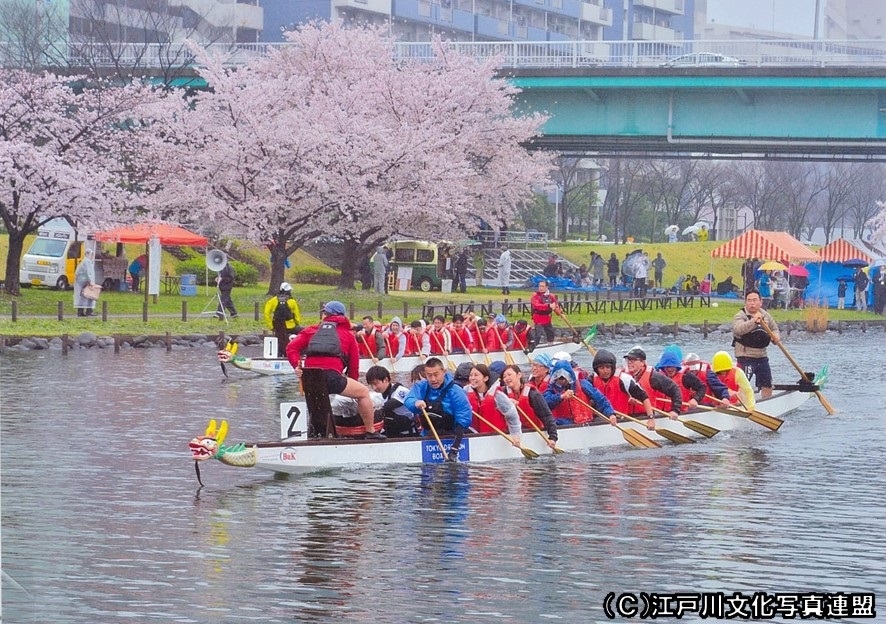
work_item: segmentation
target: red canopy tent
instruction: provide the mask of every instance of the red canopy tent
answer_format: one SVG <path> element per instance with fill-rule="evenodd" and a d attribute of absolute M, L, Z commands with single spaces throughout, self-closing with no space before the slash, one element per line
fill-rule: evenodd
<path fill-rule="evenodd" d="M 750 230 L 714 249 L 711 253 L 712 258 L 720 257 L 725 258 L 757 258 L 763 260 L 774 260 L 789 266 L 790 262 L 810 261 L 820 261 L 819 255 L 804 245 L 798 240 L 786 232 L 781 232 L 757 230 Z"/>
<path fill-rule="evenodd" d="M 822 262 L 837 262 L 841 263 L 853 259 L 862 259 L 870 264 L 874 262 L 875 258 L 855 244 L 843 238 L 838 238 L 822 248 L 818 252 Z"/>
<path fill-rule="evenodd" d="M 165 223 L 145 223 L 128 226 L 124 226 L 103 232 L 98 232 L 93 236 L 96 241 L 133 244 L 149 242 L 153 237 L 157 238 L 161 245 L 180 245 L 196 247 L 208 247 L 208 239 L 200 235 L 191 232 L 183 228 Z"/>

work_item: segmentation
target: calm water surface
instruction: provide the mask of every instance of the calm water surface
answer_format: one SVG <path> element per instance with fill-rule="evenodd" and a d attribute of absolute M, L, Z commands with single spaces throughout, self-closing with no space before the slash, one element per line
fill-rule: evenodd
<path fill-rule="evenodd" d="M 827 362 L 832 373 L 825 394 L 840 412 L 829 418 L 814 397 L 775 434 L 764 429 L 718 436 L 697 444 L 643 451 L 629 447 L 497 464 L 358 468 L 284 480 L 267 473 L 204 463 L 204 487 L 199 489 L 186 444 L 212 417 L 230 420 L 229 442 L 277 437 L 277 402 L 296 396 L 294 380 L 252 377 L 236 370 L 225 384 L 211 349 L 102 351 L 6 353 L 0 354 L 3 622 L 113 623 L 122 622 L 461 622 L 608 621 L 601 606 L 607 592 L 875 592 L 882 599 L 886 585 L 886 427 L 886 340 L 880 330 L 863 334 L 810 338 L 793 334 L 787 346 L 810 371 Z M 770 350 L 777 379 L 791 383 L 798 375 L 777 349 Z M 708 357 L 724 345 L 690 337 L 682 346 Z M 641 342 L 653 360 L 666 342 L 648 337 Z M 620 354 L 638 341 L 597 340 Z M 879 604 L 877 620 L 886 622 L 886 605 Z"/>

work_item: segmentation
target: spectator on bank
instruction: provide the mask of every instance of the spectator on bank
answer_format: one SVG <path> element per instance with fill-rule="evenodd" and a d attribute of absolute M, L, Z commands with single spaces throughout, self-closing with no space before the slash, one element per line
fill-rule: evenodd
<path fill-rule="evenodd" d="M 148 258 L 146 254 L 141 254 L 130 264 L 128 270 L 132 279 L 132 292 L 139 292 L 141 277 L 147 275 L 148 263 Z"/>
<path fill-rule="evenodd" d="M 604 269 L 605 264 L 602 255 L 597 254 L 592 258 L 593 285 L 599 287 L 603 287 Z"/>
<path fill-rule="evenodd" d="M 700 285 L 696 275 L 691 275 L 686 286 L 687 292 L 692 295 L 696 295 L 700 294 Z"/>
<path fill-rule="evenodd" d="M 847 284 L 846 280 L 838 280 L 838 287 L 837 292 L 838 302 L 837 309 L 841 310 L 845 309 L 845 299 L 847 291 Z"/>
<path fill-rule="evenodd" d="M 867 291 L 869 283 L 869 278 L 862 268 L 859 268 L 854 276 L 855 292 L 855 306 L 857 311 L 866 312 L 867 310 Z"/>
<path fill-rule="evenodd" d="M 614 289 L 617 285 L 620 266 L 619 261 L 615 253 L 612 252 L 607 263 L 607 270 L 609 281 L 609 287 Z"/>
<path fill-rule="evenodd" d="M 654 286 L 657 288 L 663 288 L 663 271 L 667 264 L 662 256 L 661 252 L 658 252 L 656 258 L 652 262 L 652 266 L 654 270 Z"/>

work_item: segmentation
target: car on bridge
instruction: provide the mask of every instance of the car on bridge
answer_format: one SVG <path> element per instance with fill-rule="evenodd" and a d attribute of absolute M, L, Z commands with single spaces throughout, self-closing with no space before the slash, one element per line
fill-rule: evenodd
<path fill-rule="evenodd" d="M 675 57 L 661 64 L 660 67 L 737 67 L 746 65 L 747 63 L 744 59 L 713 53 L 692 53 Z"/>

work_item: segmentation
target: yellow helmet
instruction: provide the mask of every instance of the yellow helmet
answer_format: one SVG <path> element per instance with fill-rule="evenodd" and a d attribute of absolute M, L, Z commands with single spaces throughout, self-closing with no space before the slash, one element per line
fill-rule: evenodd
<path fill-rule="evenodd" d="M 720 351 L 715 353 L 711 362 L 711 368 L 716 373 L 727 371 L 733 368 L 733 362 L 731 356 L 725 351 Z"/>

